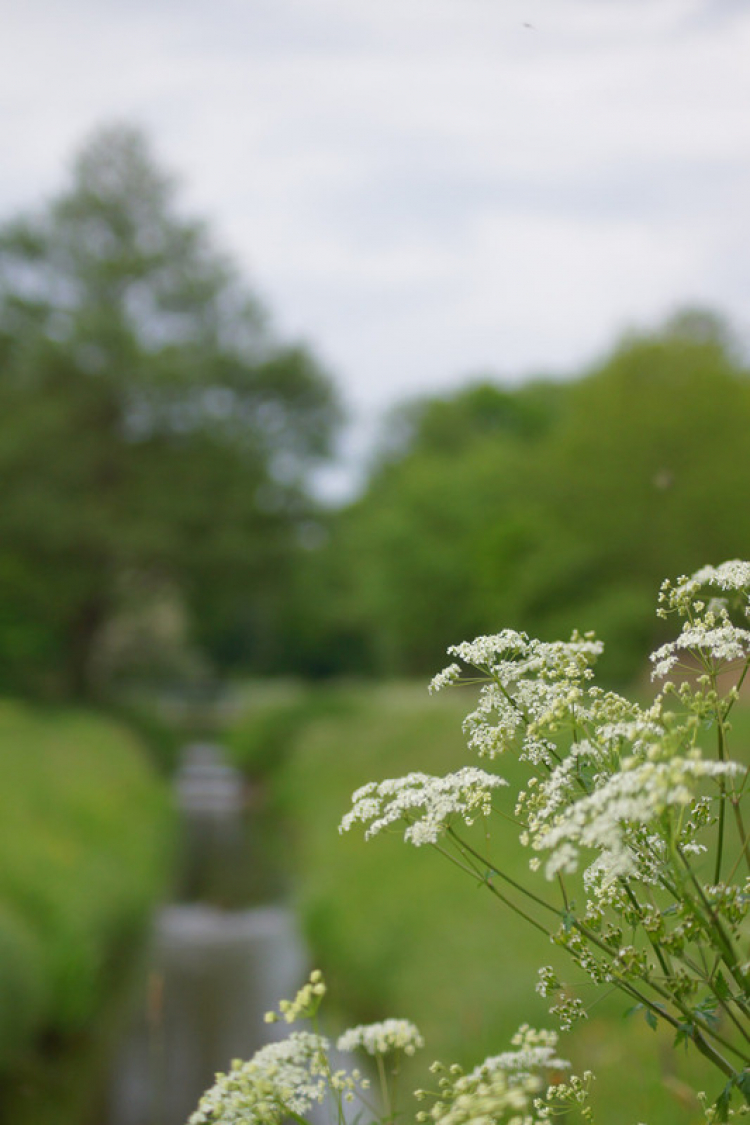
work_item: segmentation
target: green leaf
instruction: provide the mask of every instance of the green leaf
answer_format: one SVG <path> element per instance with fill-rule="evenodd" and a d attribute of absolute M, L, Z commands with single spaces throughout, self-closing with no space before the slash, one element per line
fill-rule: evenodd
<path fill-rule="evenodd" d="M 741 1074 L 735 1077 L 734 1082 L 735 1085 L 747 1099 L 750 1099 L 750 1071 L 746 1067 Z"/>
<path fill-rule="evenodd" d="M 714 986 L 717 996 L 723 1001 L 731 998 L 731 993 L 728 985 L 722 973 L 719 971 L 714 979 Z"/>
<path fill-rule="evenodd" d="M 728 1119 L 728 1115 L 734 1081 L 735 1080 L 729 1080 L 723 1090 L 714 1103 L 714 1107 L 716 1111 L 716 1121 L 725 1123 Z"/>
<path fill-rule="evenodd" d="M 705 998 L 696 1005 L 694 1009 L 695 1014 L 701 1017 L 704 1021 L 712 1026 L 716 1026 L 718 1022 L 718 1017 L 715 999 L 711 996 Z"/>
<path fill-rule="evenodd" d="M 563 927 L 566 933 L 569 933 L 572 929 L 575 923 L 575 913 L 569 909 L 563 913 Z"/>
<path fill-rule="evenodd" d="M 657 1028 L 657 1018 L 655 1014 L 652 1010 L 647 1010 L 645 1013 L 645 1018 L 646 1022 L 651 1029 L 655 1031 Z"/>

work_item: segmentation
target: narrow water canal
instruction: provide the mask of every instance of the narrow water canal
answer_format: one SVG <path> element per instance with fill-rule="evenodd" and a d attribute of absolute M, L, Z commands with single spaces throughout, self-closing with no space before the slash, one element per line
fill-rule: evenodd
<path fill-rule="evenodd" d="M 183 860 L 176 901 L 163 908 L 156 919 L 148 981 L 138 1002 L 133 1027 L 116 1060 L 110 1088 L 107 1125 L 184 1125 L 202 1093 L 234 1058 L 247 1058 L 269 1038 L 269 1026 L 263 1024 L 263 1015 L 280 998 L 292 994 L 306 974 L 306 958 L 290 909 L 281 902 L 283 894 L 262 829 L 261 816 L 250 808 L 242 777 L 225 764 L 220 749 L 209 744 L 187 747 L 177 779 L 177 794 L 183 820 Z"/>

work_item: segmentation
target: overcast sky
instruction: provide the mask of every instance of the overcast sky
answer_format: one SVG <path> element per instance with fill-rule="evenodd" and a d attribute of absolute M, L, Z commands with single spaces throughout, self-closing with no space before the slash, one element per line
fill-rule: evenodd
<path fill-rule="evenodd" d="M 268 305 L 281 332 L 306 338 L 328 365 L 363 428 L 383 407 L 408 395 L 450 387 L 472 374 L 490 372 L 514 381 L 533 372 L 563 373 L 592 360 L 627 326 L 653 324 L 681 303 L 707 303 L 725 312 L 746 337 L 750 326 L 750 4 L 745 0 L 22 0 L 3 0 L 0 45 L 0 216 L 39 202 L 61 187 L 71 154 L 97 125 L 115 119 L 141 124 L 151 134 L 157 158 L 182 179 L 182 208 L 205 217 Z"/>

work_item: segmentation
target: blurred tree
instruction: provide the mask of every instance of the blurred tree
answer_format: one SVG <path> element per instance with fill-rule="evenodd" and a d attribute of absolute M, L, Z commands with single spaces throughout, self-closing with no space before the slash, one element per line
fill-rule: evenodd
<path fill-rule="evenodd" d="M 750 380 L 729 329 L 713 314 L 694 309 L 676 316 L 655 333 L 628 336 L 594 370 L 565 384 L 541 382 L 509 390 L 482 382 L 451 396 L 408 405 L 390 419 L 387 439 L 363 496 L 345 512 L 334 534 L 329 568 L 338 575 L 339 616 L 356 625 L 368 648 L 370 666 L 379 672 L 426 675 L 440 665 L 446 644 L 510 625 L 553 640 L 577 628 L 596 630 L 607 643 L 602 670 L 611 681 L 624 681 L 636 672 L 661 633 L 653 608 L 661 578 L 688 573 L 705 562 L 750 555 L 750 523 L 743 518 L 741 498 L 750 490 Z"/>
<path fill-rule="evenodd" d="M 311 356 L 301 347 L 282 347 L 272 338 L 256 301 L 247 294 L 230 264 L 216 252 L 204 227 L 177 214 L 171 182 L 155 167 L 142 134 L 130 128 L 108 127 L 96 135 L 77 157 L 70 187 L 40 213 L 0 227 L 0 674 L 7 682 L 13 669 L 37 687 L 44 681 L 77 696 L 91 690 L 97 679 L 97 650 L 103 633 L 126 601 L 177 589 L 188 606 L 199 638 L 221 649 L 235 616 L 256 624 L 255 640 L 244 641 L 245 656 L 260 661 L 270 630 L 264 605 L 273 600 L 288 568 L 298 527 L 311 514 L 303 480 L 311 464 L 326 455 L 338 414 L 331 386 Z"/>
<path fill-rule="evenodd" d="M 653 613 L 660 579 L 690 572 L 704 563 L 750 555 L 750 527 L 737 500 L 750 490 L 750 461 L 747 438 L 750 428 L 750 380 L 728 326 L 710 311 L 690 310 L 678 314 L 655 332 L 628 335 L 601 364 L 571 386 L 567 411 L 534 465 L 529 500 L 547 513 L 546 535 L 526 555 L 514 583 L 523 615 L 534 628 L 561 633 L 575 626 L 596 629 L 609 644 L 603 667 L 615 678 L 624 679 L 659 637 L 660 626 Z"/>
<path fill-rule="evenodd" d="M 564 393 L 564 386 L 544 381 L 531 382 L 520 388 L 509 390 L 487 379 L 478 378 L 471 381 L 452 395 L 445 397 L 424 397 L 399 405 L 391 411 L 384 427 L 380 448 L 375 457 L 371 473 L 375 477 L 388 465 L 420 452 L 430 452 L 442 456 L 466 452 L 487 437 L 499 442 L 516 439 L 531 440 L 546 433 L 554 420 Z"/>
<path fill-rule="evenodd" d="M 514 562 L 537 518 L 527 506 L 523 480 L 535 451 L 557 419 L 565 388 L 540 381 L 510 391 L 484 381 L 467 386 L 452 396 L 420 400 L 396 409 L 386 423 L 387 440 L 382 446 L 364 495 L 344 513 L 333 534 L 329 565 L 336 578 L 339 614 L 365 638 L 360 662 L 377 672 L 403 675 L 424 674 L 437 667 L 449 642 L 511 624 L 512 600 L 498 598 L 497 590 L 506 591 L 502 569 Z"/>

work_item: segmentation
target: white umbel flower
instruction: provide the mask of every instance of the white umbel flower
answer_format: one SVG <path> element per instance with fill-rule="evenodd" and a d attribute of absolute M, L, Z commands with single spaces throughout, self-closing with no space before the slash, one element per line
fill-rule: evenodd
<path fill-rule="evenodd" d="M 532 824 L 532 848 L 549 853 L 544 873 L 551 879 L 559 872 L 569 872 L 577 870 L 580 852 L 585 849 L 595 849 L 599 854 L 596 863 L 597 871 L 604 873 L 606 882 L 620 877 L 645 874 L 636 849 L 630 846 L 629 833 L 632 828 L 647 826 L 656 821 L 668 808 L 687 808 L 695 799 L 699 780 L 743 775 L 747 768 L 739 763 L 706 760 L 696 753 L 687 757 L 660 761 L 628 759 L 622 762 L 621 769 L 588 795 L 561 809 L 554 808 L 555 815 L 548 819 L 545 808 L 538 812 Z"/>
<path fill-rule="evenodd" d="M 477 816 L 487 816 L 491 811 L 491 796 L 494 789 L 508 784 L 505 780 L 475 767 L 467 767 L 441 778 L 416 771 L 400 778 L 368 783 L 353 794 L 351 811 L 344 816 L 339 827 L 340 832 L 349 831 L 357 822 L 366 825 L 365 838 L 369 839 L 396 824 L 406 822 L 404 839 L 416 846 L 435 844 L 456 817 L 471 826 Z"/>
<path fill-rule="evenodd" d="M 286 1039 L 262 1047 L 247 1063 L 236 1062 L 228 1074 L 217 1074 L 215 1084 L 201 1098 L 198 1108 L 189 1119 L 188 1125 L 280 1125 L 289 1118 L 289 1111 L 303 1116 L 314 1102 L 323 1102 L 327 1089 L 327 1052 L 330 1044 L 324 1037 L 308 1032 L 294 1032 Z"/>
<path fill-rule="evenodd" d="M 409 1055 L 413 1055 L 416 1050 L 424 1046 L 424 1040 L 417 1027 L 408 1020 L 391 1018 L 384 1021 L 363 1025 L 349 1029 L 340 1036 L 337 1042 L 338 1049 L 348 1051 L 362 1049 L 372 1056 L 383 1055 L 400 1050 Z"/>

